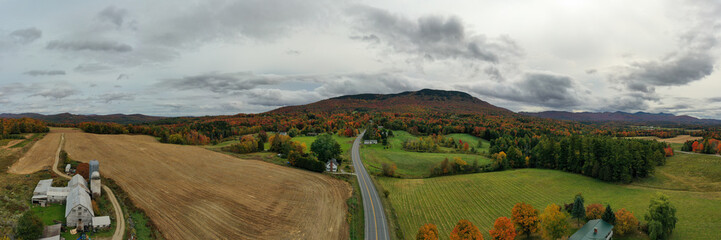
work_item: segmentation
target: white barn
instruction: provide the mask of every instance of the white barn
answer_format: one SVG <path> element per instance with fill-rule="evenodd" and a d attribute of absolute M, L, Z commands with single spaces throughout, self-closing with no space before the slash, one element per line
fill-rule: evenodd
<path fill-rule="evenodd" d="M 339 165 L 336 159 L 334 158 L 330 160 L 329 160 L 326 165 L 326 171 L 334 172 L 338 171 L 338 165 Z"/>
<path fill-rule="evenodd" d="M 93 217 L 95 216 L 92 208 L 92 204 L 90 196 L 82 187 L 78 186 L 73 188 L 68 195 L 67 200 L 65 212 L 66 221 L 66 225 L 70 227 L 77 227 L 81 229 L 92 224 Z"/>

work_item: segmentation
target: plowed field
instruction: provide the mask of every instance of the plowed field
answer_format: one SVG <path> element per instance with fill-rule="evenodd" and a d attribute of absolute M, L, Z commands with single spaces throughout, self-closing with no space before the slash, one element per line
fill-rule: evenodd
<path fill-rule="evenodd" d="M 347 239 L 348 225 L 345 218 L 346 208 L 345 200 L 350 196 L 351 188 L 347 183 L 324 175 L 258 161 L 240 159 L 194 146 L 184 146 L 158 143 L 154 138 L 147 136 L 115 135 L 100 135 L 69 131 L 66 135 L 65 149 L 73 159 L 85 162 L 95 159 L 99 160 L 101 174 L 112 179 L 126 191 L 135 204 L 144 210 L 167 239 Z"/>

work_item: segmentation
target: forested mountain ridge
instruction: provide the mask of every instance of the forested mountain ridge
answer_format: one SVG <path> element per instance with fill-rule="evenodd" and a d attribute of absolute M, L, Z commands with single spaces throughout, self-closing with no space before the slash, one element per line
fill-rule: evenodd
<path fill-rule="evenodd" d="M 667 113 L 651 113 L 641 112 L 631 113 L 616 111 L 618 112 L 577 112 L 555 111 L 546 111 L 533 113 L 529 112 L 520 112 L 520 114 L 531 116 L 554 119 L 561 120 L 567 120 L 583 122 L 592 122 L 596 123 L 601 122 L 620 122 L 642 124 L 680 124 L 711 125 L 721 125 L 721 120 L 711 119 L 701 119 L 685 115 L 678 116 Z"/>
<path fill-rule="evenodd" d="M 26 118 L 31 118 L 45 121 L 50 123 L 59 124 L 75 124 L 85 122 L 110 122 L 122 124 L 134 124 L 152 122 L 166 118 L 167 117 L 150 116 L 139 114 L 121 114 L 99 115 L 92 114 L 90 115 L 81 115 L 68 113 L 64 113 L 49 115 L 34 113 L 21 113 L 17 114 L 9 113 L 0 113 L 0 118 L 9 118 L 13 119 Z"/>
<path fill-rule="evenodd" d="M 304 105 L 281 107 L 268 113 L 276 113 L 313 112 L 346 112 L 351 111 L 366 112 L 370 111 L 383 112 L 410 113 L 435 112 L 440 113 L 472 114 L 493 115 L 514 115 L 515 113 L 504 108 L 498 107 L 463 92 L 427 89 L 416 91 L 410 91 L 394 94 L 365 94 L 349 95 L 332 98 Z"/>

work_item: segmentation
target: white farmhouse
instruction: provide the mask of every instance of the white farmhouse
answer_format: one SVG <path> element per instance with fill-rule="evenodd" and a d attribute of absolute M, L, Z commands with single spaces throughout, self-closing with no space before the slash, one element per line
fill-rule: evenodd
<path fill-rule="evenodd" d="M 336 159 L 334 158 L 330 160 L 329 160 L 326 165 L 326 171 L 333 172 L 339 171 L 338 170 L 338 163 Z"/>

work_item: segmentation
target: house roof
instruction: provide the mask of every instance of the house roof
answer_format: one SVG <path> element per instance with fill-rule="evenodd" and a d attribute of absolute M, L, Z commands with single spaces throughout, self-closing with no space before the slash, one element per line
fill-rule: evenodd
<path fill-rule="evenodd" d="M 93 226 L 110 225 L 110 220 L 109 216 L 101 216 L 97 217 L 93 217 L 92 220 L 92 224 Z"/>
<path fill-rule="evenodd" d="M 601 219 L 589 220 L 581 229 L 580 229 L 569 238 L 569 240 L 590 240 L 605 239 L 612 230 L 614 226 L 606 222 Z M 598 231 L 596 234 L 593 229 L 597 229 Z"/>
<path fill-rule="evenodd" d="M 43 194 L 47 193 L 48 189 L 51 187 L 53 180 L 54 179 L 46 179 L 44 180 L 40 180 L 37 185 L 35 189 L 34 188 L 34 193 L 38 193 Z"/>
<path fill-rule="evenodd" d="M 66 204 L 65 217 L 68 217 L 72 209 L 77 206 L 80 205 L 88 209 L 90 213 L 94 216 L 94 212 L 93 212 L 91 199 L 89 195 L 85 189 L 79 186 L 74 187 L 68 195 L 66 200 Z"/>

